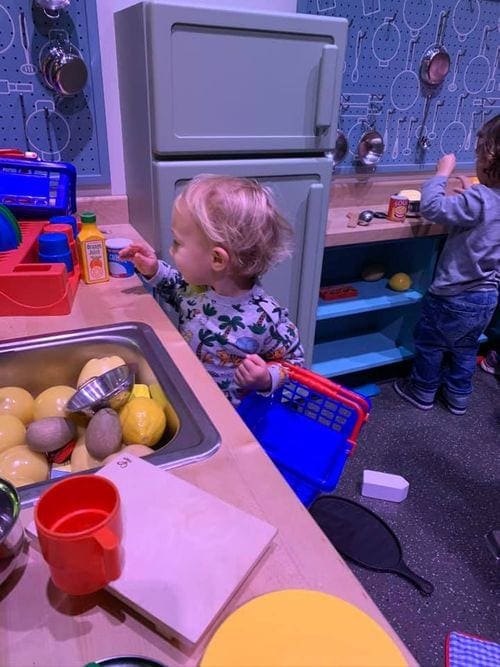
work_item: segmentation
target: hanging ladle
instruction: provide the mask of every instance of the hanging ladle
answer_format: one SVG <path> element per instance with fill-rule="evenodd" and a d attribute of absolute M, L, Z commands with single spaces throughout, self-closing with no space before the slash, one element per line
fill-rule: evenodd
<path fill-rule="evenodd" d="M 436 36 L 436 43 L 430 46 L 423 55 L 420 67 L 420 77 L 422 82 L 433 88 L 439 86 L 444 80 L 450 69 L 451 62 L 449 54 L 442 44 L 442 40 L 447 16 L 449 12 L 441 12 L 439 24 Z"/>
<path fill-rule="evenodd" d="M 382 136 L 378 131 L 370 130 L 361 137 L 358 146 L 358 160 L 364 165 L 373 165 L 379 162 L 382 157 L 385 148 Z"/>
<path fill-rule="evenodd" d="M 422 81 L 426 84 L 433 87 L 440 85 L 444 80 L 450 69 L 451 62 L 449 54 L 442 45 L 432 45 L 424 54 L 420 68 L 420 76 Z"/>

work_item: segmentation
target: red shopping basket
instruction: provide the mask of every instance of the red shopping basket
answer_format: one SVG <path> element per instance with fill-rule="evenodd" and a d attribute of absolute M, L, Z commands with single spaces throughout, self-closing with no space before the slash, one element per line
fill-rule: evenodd
<path fill-rule="evenodd" d="M 321 492 L 330 492 L 335 488 L 347 459 L 355 449 L 360 429 L 368 417 L 371 405 L 368 399 L 311 371 L 282 362 L 288 376 L 285 383 L 269 398 L 253 393 L 245 397 L 238 408 L 240 415 L 304 505 L 309 505 Z"/>

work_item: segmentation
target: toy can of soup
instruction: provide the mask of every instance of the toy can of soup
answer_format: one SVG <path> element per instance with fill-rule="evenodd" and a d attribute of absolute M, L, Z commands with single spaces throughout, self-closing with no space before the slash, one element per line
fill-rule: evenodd
<path fill-rule="evenodd" d="M 120 278 L 129 277 L 134 274 L 134 264 L 130 261 L 120 259 L 119 254 L 120 250 L 124 249 L 132 243 L 131 239 L 123 238 L 110 238 L 105 241 L 107 253 L 109 272 L 110 276 Z"/>
<path fill-rule="evenodd" d="M 399 195 L 390 196 L 387 216 L 387 220 L 397 222 L 404 222 L 407 214 L 409 205 L 409 201 L 408 197 Z"/>

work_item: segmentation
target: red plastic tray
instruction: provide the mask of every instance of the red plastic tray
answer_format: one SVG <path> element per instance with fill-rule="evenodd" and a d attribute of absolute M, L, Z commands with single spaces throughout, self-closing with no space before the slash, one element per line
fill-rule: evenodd
<path fill-rule="evenodd" d="M 22 234 L 22 242 L 18 249 L 0 253 L 0 316 L 21 316 L 62 315 L 70 313 L 80 279 L 80 269 L 76 264 L 73 274 L 69 275 L 63 263 L 39 263 L 37 238 L 48 221 L 19 221 Z"/>

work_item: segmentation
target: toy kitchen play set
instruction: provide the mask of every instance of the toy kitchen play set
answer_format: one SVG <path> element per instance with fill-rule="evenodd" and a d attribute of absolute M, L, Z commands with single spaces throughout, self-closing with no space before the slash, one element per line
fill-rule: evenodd
<path fill-rule="evenodd" d="M 289 412 L 288 450 L 322 438 L 326 427 L 338 455 L 317 484 L 314 458 L 299 459 L 296 471 L 264 442 L 270 431 L 279 441 L 285 431 L 272 412 L 258 435 L 250 433 L 190 354 L 171 322 L 131 272 L 125 290 L 95 263 L 96 281 L 77 253 L 75 237 L 96 221 L 90 213 L 77 214 L 77 185 L 109 183 L 94 1 L 35 0 L 19 8 L 10 1 L 0 6 L 0 52 L 5 54 L 3 90 L 17 119 L 0 161 L 0 315 L 23 323 L 32 315 L 34 336 L 0 342 L 1 389 L 23 388 L 23 392 L 0 395 L 17 427 L 0 433 L 0 464 L 14 460 L 10 483 L 1 488 L 0 528 L 11 530 L 16 558 L 3 570 L 5 639 L 0 647 L 0 662 L 14 665 L 18 651 L 26 664 L 116 664 L 149 666 L 247 664 L 276 664 L 324 664 L 334 645 L 339 664 L 413 665 L 413 657 L 302 507 L 335 484 L 371 407 L 369 400 L 322 378 L 290 374 L 279 408 Z M 360 178 L 366 184 L 376 174 L 430 170 L 437 153 L 455 149 L 470 164 L 477 125 L 496 107 L 498 49 L 495 45 L 490 1 L 413 3 L 378 0 L 313 2 L 299 0 L 297 14 L 220 9 L 161 1 L 137 3 L 114 12 L 129 222 L 166 259 L 171 240 L 168 220 L 173 201 L 186 182 L 200 171 L 251 177 L 270 186 L 295 231 L 296 253 L 263 278 L 300 327 L 308 364 L 313 366 L 329 338 L 367 337 L 355 318 L 368 322 L 377 307 L 387 313 L 414 308 L 432 270 L 415 257 L 406 260 L 422 284 L 372 293 L 349 273 L 380 257 L 396 272 L 399 252 L 359 250 L 359 239 L 325 251 L 332 200 L 332 175 Z M 380 225 L 402 229 L 405 213 L 418 214 L 418 196 L 399 187 L 379 205 L 381 213 L 359 210 L 346 231 L 364 234 Z M 21 503 L 32 548 L 27 568 L 18 523 Z M 437 248 L 428 237 L 421 256 L 436 258 Z M 76 291 L 82 275 L 102 284 Z M 289 654 L 299 636 L 306 655 Z M 343 362 L 357 363 L 336 340 Z M 323 374 L 331 377 L 345 369 L 330 364 Z M 112 652 L 151 655 L 107 658 Z M 53 333 L 48 315 L 53 315 L 61 330 Z M 86 558 L 96 565 L 89 582 Z M 282 620 L 283 633 L 273 631 L 275 619 Z M 114 258 L 122 239 L 108 247 Z M 90 507 L 79 504 L 84 496 L 93 497 Z M 453 107 L 442 97 L 447 85 Z M 42 657 L 30 655 L 30 642 Z M 177 475 L 161 469 L 178 467 Z"/>

